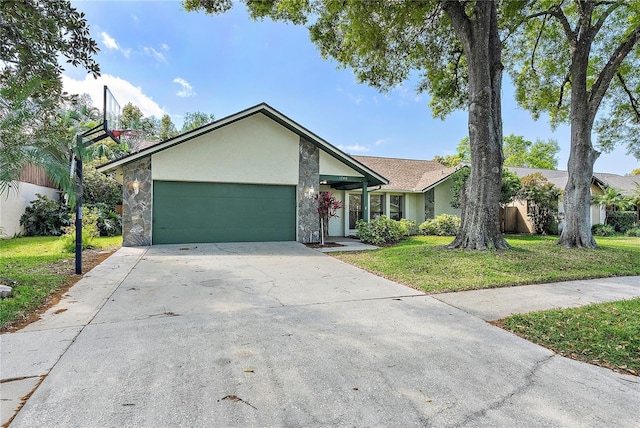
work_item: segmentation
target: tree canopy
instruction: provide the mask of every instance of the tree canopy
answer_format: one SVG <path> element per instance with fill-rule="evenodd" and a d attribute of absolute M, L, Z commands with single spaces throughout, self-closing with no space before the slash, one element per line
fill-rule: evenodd
<path fill-rule="evenodd" d="M 200 127 L 205 125 L 215 120 L 215 114 L 208 114 L 198 111 L 195 112 L 189 112 L 185 113 L 183 125 L 181 131 L 183 133 Z"/>

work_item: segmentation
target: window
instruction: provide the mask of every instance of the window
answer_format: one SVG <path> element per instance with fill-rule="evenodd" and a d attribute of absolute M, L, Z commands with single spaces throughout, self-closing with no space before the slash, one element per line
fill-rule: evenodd
<path fill-rule="evenodd" d="M 435 216 L 435 200 L 434 189 L 432 188 L 425 193 L 425 205 L 424 210 L 425 216 L 425 220 L 429 219 L 433 219 Z"/>
<path fill-rule="evenodd" d="M 384 195 L 380 194 L 374 194 L 369 196 L 370 204 L 370 215 L 372 219 L 378 218 L 384 214 L 385 201 Z"/>
<path fill-rule="evenodd" d="M 403 218 L 403 214 L 404 196 L 400 195 L 390 195 L 390 213 L 389 217 L 394 220 L 399 220 Z"/>
<path fill-rule="evenodd" d="M 358 194 L 349 194 L 349 229 L 356 229 L 356 221 L 363 218 L 362 205 L 362 195 Z"/>

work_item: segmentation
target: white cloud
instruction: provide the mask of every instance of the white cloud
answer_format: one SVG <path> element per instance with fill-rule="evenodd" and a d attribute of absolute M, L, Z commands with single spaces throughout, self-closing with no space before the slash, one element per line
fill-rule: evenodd
<path fill-rule="evenodd" d="M 359 153 L 369 152 L 369 147 L 360 145 L 361 144 L 353 144 L 355 145 L 345 146 L 338 146 L 340 149 L 345 151 L 348 153 L 360 152 Z"/>
<path fill-rule="evenodd" d="M 125 80 L 115 76 L 104 74 L 95 80 L 91 75 L 87 75 L 84 80 L 76 80 L 65 75 L 62 76 L 62 80 L 65 91 L 74 94 L 79 94 L 88 93 L 91 97 L 96 108 L 103 109 L 103 86 L 106 84 L 120 105 L 121 108 L 129 102 L 139 107 L 145 116 L 154 116 L 158 118 L 165 114 L 165 110 L 158 105 L 152 98 L 144 93 L 142 89 Z"/>
<path fill-rule="evenodd" d="M 184 98 L 192 96 L 196 94 L 191 85 L 191 84 L 184 79 L 179 77 L 178 77 L 173 80 L 173 82 L 178 84 L 181 85 L 182 89 L 175 94 L 179 96 Z"/>
<path fill-rule="evenodd" d="M 376 140 L 374 144 L 375 146 L 379 146 L 387 142 L 386 141 L 385 139 L 379 139 L 377 140 Z"/>
<path fill-rule="evenodd" d="M 109 49 L 116 50 L 120 50 L 120 48 L 115 39 L 105 32 L 102 32 L 101 35 L 102 39 L 102 43 Z"/>
<path fill-rule="evenodd" d="M 161 49 L 167 51 L 170 49 L 168 45 L 166 43 L 162 43 L 161 45 Z"/>
<path fill-rule="evenodd" d="M 139 20 L 138 16 L 134 14 L 131 14 L 131 17 L 133 21 L 137 23 Z"/>
<path fill-rule="evenodd" d="M 150 47 L 144 47 L 144 51 L 146 54 L 151 56 L 155 58 L 159 61 L 161 62 L 165 62 L 166 60 L 165 56 L 160 52 L 156 51 L 154 48 Z"/>

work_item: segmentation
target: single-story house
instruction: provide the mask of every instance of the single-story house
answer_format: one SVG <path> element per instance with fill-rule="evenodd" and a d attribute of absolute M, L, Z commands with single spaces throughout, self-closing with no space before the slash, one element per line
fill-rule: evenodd
<path fill-rule="evenodd" d="M 38 193 L 50 199 L 58 201 L 61 193 L 57 188 L 55 184 L 50 180 L 45 171 L 41 168 L 31 164 L 27 164 L 23 169 L 17 182 L 17 186 L 6 189 L 0 196 L 0 237 L 12 237 L 22 232 L 23 228 L 20 224 L 20 218 L 24 213 L 26 208 L 31 205 L 31 201 L 36 200 Z"/>
<path fill-rule="evenodd" d="M 252 241 L 281 241 L 318 242 L 320 231 L 315 196 L 319 191 L 348 192 L 357 189 L 362 194 L 363 206 L 368 206 L 368 188 L 389 184 L 385 177 L 337 148 L 270 106 L 263 103 L 172 138 L 150 146 L 98 167 L 100 172 L 113 174 L 123 185 L 123 246 L 176 243 Z M 366 208 L 362 216 L 370 218 Z"/>

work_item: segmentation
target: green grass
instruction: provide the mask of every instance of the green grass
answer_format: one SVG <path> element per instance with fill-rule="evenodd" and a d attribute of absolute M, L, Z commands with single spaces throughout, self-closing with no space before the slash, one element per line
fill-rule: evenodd
<path fill-rule="evenodd" d="M 552 310 L 515 315 L 504 320 L 503 327 L 531 341 L 551 349 L 564 356 L 636 375 L 640 374 L 640 298 L 630 300 L 595 304 L 572 309 Z"/>
<path fill-rule="evenodd" d="M 73 275 L 73 270 L 75 254 L 61 252 L 61 237 L 29 237 L 24 238 L 4 239 L 0 240 L 0 277 L 12 279 L 18 283 L 14 288 L 12 298 L 0 300 L 0 330 L 4 329 L 11 323 L 19 322 L 46 302 L 47 298 L 66 285 Z M 117 249 L 121 246 L 122 236 L 95 238 L 93 242 L 95 248 L 103 250 Z"/>
<path fill-rule="evenodd" d="M 511 235 L 506 238 L 512 248 L 504 251 L 484 251 L 448 250 L 443 247 L 452 241 L 452 237 L 412 237 L 401 241 L 398 245 L 373 251 L 329 253 L 335 257 L 379 275 L 429 293 L 435 293 L 581 279 L 628 275 L 640 275 L 640 237 L 604 237 L 596 239 L 600 247 L 594 250 L 578 249 L 567 249 L 556 244 L 557 238 L 553 237 Z"/>

